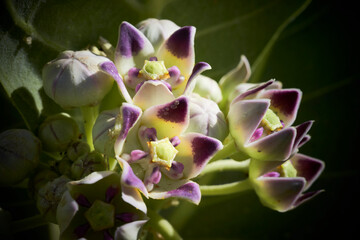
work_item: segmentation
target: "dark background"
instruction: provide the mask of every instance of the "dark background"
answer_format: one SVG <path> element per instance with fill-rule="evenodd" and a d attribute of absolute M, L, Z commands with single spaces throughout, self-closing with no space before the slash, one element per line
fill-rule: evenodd
<path fill-rule="evenodd" d="M 247 192 L 224 198 L 204 197 L 200 206 L 179 232 L 186 239 L 323 239 L 331 237 L 339 239 L 352 239 L 357 236 L 359 209 L 359 144 L 355 139 L 359 134 L 359 51 L 359 23 L 357 10 L 354 1 L 327 1 L 313 0 L 306 10 L 283 31 L 271 51 L 259 80 L 263 82 L 273 77 L 282 82 L 285 88 L 300 88 L 303 92 L 303 98 L 295 125 L 310 119 L 316 121 L 310 132 L 312 140 L 303 147 L 300 152 L 325 161 L 326 166 L 325 171 L 310 189 L 325 189 L 323 193 L 296 209 L 286 213 L 278 213 L 262 206 L 254 192 Z M 217 21 L 227 21 L 234 16 L 243 14 L 257 4 L 266 4 L 259 1 L 244 6 L 234 1 L 172 1 L 162 12 L 160 17 L 171 19 L 180 26 L 193 25 L 204 35 L 196 39 L 196 61 L 209 61 L 214 70 L 205 74 L 217 80 L 236 65 L 241 54 L 245 54 L 252 65 L 280 22 L 281 11 L 268 12 L 269 18 L 252 16 L 232 25 L 225 31 L 204 34 L 205 26 Z M 102 15 L 96 12 L 86 20 L 75 22 L 83 27 L 85 33 L 74 38 L 76 31 L 69 28 L 71 40 L 59 35 L 44 27 L 47 16 L 34 21 L 44 35 L 53 36 L 54 42 L 64 43 L 63 48 L 80 49 L 97 38 L 95 30 L 99 31 L 115 45 L 120 18 L 134 24 L 146 17 L 119 8 Z M 6 93 L 2 88 L 1 109 L 1 130 L 17 127 L 25 127 L 13 103 L 21 103 L 18 99 L 7 100 Z M 25 208 L 13 207 L 9 202 L 21 198 L 26 199 L 27 195 L 22 191 L 12 191 L 2 188 L 0 206 L 11 211 L 15 219 L 25 212 Z M 15 39 L 26 36 L 19 27 L 14 25 L 13 19 L 5 8 L 5 4 L 1 3 L 1 33 L 10 32 Z M 43 46 L 35 40 L 30 55 L 34 57 L 37 68 L 57 55 L 57 51 Z M 97 24 L 92 18 L 109 18 L 108 24 L 94 29 L 87 29 L 92 23 Z M 23 233 L 41 236 L 39 232 L 47 228 Z M 294 7 L 285 1 L 280 8 Z M 47 53 L 41 57 L 36 55 L 36 50 Z M 85 1 L 74 1 L 74 5 L 82 5 Z M 36 212 L 33 208 L 24 215 L 30 215 Z M 79 15 L 87 10 L 79 7 Z M 68 23 L 69 19 L 63 19 L 64 25 Z M 66 0 L 63 8 L 69 8 Z M 56 14 L 48 14 L 57 19 Z M 59 5 L 48 11 L 54 11 Z M 91 5 L 88 9 L 93 9 L 95 5 Z M 111 28 L 115 32 L 109 35 Z M 192 15 L 187 14 L 191 9 Z"/>

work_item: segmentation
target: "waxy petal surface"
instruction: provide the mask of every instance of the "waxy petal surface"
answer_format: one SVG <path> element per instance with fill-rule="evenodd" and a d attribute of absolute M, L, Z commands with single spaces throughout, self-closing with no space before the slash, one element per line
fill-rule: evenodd
<path fill-rule="evenodd" d="M 192 71 L 195 61 L 194 47 L 195 27 L 189 26 L 185 26 L 174 32 L 160 47 L 157 54 L 156 54 L 159 60 L 164 60 L 167 68 L 174 66 L 178 67 L 182 75 L 184 75 L 186 79 L 189 77 Z"/>
<path fill-rule="evenodd" d="M 157 138 L 160 139 L 167 137 L 170 139 L 181 134 L 187 127 L 189 122 L 189 101 L 186 97 L 182 96 L 169 103 L 164 104 L 151 107 L 144 111 L 141 124 L 149 128 L 155 128 L 157 132 Z"/>
<path fill-rule="evenodd" d="M 137 240 L 138 238 L 139 232 L 141 228 L 148 220 L 138 220 L 140 221 L 135 221 L 128 223 L 125 224 L 117 228 L 115 232 L 115 238 L 113 239 L 118 239 L 133 240 Z"/>
<path fill-rule="evenodd" d="M 114 58 L 115 58 L 115 64 L 120 74 L 123 76 L 133 67 L 137 66 L 141 66 L 144 64 L 144 60 L 154 55 L 154 49 L 152 45 L 148 39 L 144 35 L 144 34 L 128 22 L 124 21 L 121 24 L 119 28 L 119 36 Z"/>

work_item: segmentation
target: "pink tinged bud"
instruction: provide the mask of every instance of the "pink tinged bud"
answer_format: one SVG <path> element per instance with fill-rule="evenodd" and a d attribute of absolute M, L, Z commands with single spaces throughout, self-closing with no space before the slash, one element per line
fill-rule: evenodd
<path fill-rule="evenodd" d="M 95 55 L 89 51 L 66 51 L 61 53 L 58 57 L 45 65 L 42 73 L 43 83 L 46 94 L 58 104 L 64 108 L 92 106 L 97 105 L 110 90 L 114 81 L 112 77 L 100 69 L 99 65 L 105 62 L 110 62 L 110 60 L 104 57 Z"/>

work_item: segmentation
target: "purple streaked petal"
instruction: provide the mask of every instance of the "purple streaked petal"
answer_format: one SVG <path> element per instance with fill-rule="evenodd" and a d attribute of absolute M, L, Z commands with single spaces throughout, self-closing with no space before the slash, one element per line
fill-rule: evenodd
<path fill-rule="evenodd" d="M 116 82 L 121 93 L 126 102 L 131 103 L 132 103 L 132 100 L 124 84 L 123 80 L 119 74 L 118 71 L 115 66 L 113 62 L 107 61 L 109 62 L 104 62 L 99 65 L 100 69 L 108 74 L 112 77 L 113 77 Z"/>
<path fill-rule="evenodd" d="M 176 136 L 170 139 L 171 144 L 175 147 L 178 146 L 181 142 L 180 138 L 177 136 Z"/>
<path fill-rule="evenodd" d="M 163 168 L 161 169 L 162 173 L 163 173 L 168 177 L 175 180 L 183 177 L 184 165 L 182 163 L 175 161 L 173 161 L 170 169 Z"/>
<path fill-rule="evenodd" d="M 79 205 L 87 208 L 90 208 L 92 204 L 89 201 L 83 194 L 81 194 L 77 196 L 76 201 Z"/>
<path fill-rule="evenodd" d="M 302 92 L 298 89 L 274 89 L 272 90 L 268 90 L 261 94 L 258 98 L 267 98 L 271 100 L 271 108 L 285 124 L 285 127 L 292 125 L 296 118 L 297 113 L 302 95 Z"/>
<path fill-rule="evenodd" d="M 250 163 L 249 170 L 249 178 L 254 179 L 255 179 L 261 176 L 266 177 L 269 172 L 274 172 L 274 168 L 275 169 L 285 162 L 283 161 L 268 161 L 258 160 L 253 158 Z"/>
<path fill-rule="evenodd" d="M 174 32 L 160 47 L 157 54 L 158 58 L 165 61 L 166 66 L 170 67 L 171 66 L 177 66 L 182 74 L 187 78 L 189 77 L 195 62 L 194 45 L 194 39 L 196 30 L 195 27 L 189 26 L 185 26 Z"/>
<path fill-rule="evenodd" d="M 290 159 L 297 172 L 297 176 L 300 176 L 305 178 L 307 182 L 306 183 L 305 190 L 307 190 L 318 177 L 319 177 L 323 170 L 325 166 L 324 162 L 318 159 L 313 158 L 302 154 L 296 154 Z"/>
<path fill-rule="evenodd" d="M 113 240 L 114 239 L 108 230 L 104 230 L 106 231 L 103 231 L 103 236 L 104 240 Z"/>
<path fill-rule="evenodd" d="M 197 133 L 188 133 L 180 137 L 181 141 L 181 144 L 177 146 L 178 153 L 175 160 L 183 164 L 184 166 L 184 177 L 188 179 L 195 177 L 200 173 L 207 163 L 215 154 L 218 151 L 223 147 L 222 143 L 218 140 L 214 138 L 210 137 Z"/>
<path fill-rule="evenodd" d="M 143 110 L 144 110 L 153 106 L 158 105 L 164 104 L 173 101 L 175 98 L 172 93 L 169 89 L 166 83 L 167 82 L 156 80 L 148 80 L 150 81 L 145 81 L 139 88 L 136 93 L 133 99 L 134 104 L 138 106 Z"/>
<path fill-rule="evenodd" d="M 261 201 L 264 205 L 272 209 L 276 210 L 280 212 L 284 212 L 290 210 L 303 191 L 305 184 L 305 178 L 283 178 L 263 177 L 259 177 L 255 182 L 255 190 Z"/>
<path fill-rule="evenodd" d="M 121 182 L 123 193 L 124 196 L 124 187 L 133 188 L 137 189 L 144 194 L 145 197 L 148 197 L 148 192 L 144 184 L 134 173 L 132 169 L 128 163 L 126 161 L 119 157 L 117 157 L 117 159 L 119 163 L 122 168 Z"/>
<path fill-rule="evenodd" d="M 194 88 L 195 88 L 196 82 L 196 80 L 195 80 L 197 76 L 206 70 L 212 69 L 211 68 L 211 67 L 208 63 L 204 62 L 200 62 L 195 65 L 189 78 L 187 82 L 184 90 L 184 94 L 187 95 L 188 95 L 192 93 Z"/>
<path fill-rule="evenodd" d="M 145 59 L 148 59 L 149 57 L 154 55 L 154 49 L 152 45 L 149 40 L 145 37 L 143 33 L 141 32 L 128 22 L 123 21 L 119 28 L 119 37 L 117 45 L 115 52 L 115 64 L 119 71 L 123 76 L 128 72 L 130 68 L 143 65 Z"/>
<path fill-rule="evenodd" d="M 126 85 L 127 86 L 133 89 L 135 89 L 140 83 L 144 81 L 144 79 L 140 77 L 139 78 L 139 73 L 140 69 L 133 67 L 134 68 L 130 68 L 127 74 L 127 75 L 124 76 L 124 81 Z"/>
<path fill-rule="evenodd" d="M 264 173 L 263 177 L 280 177 L 280 173 L 276 172 L 269 172 L 265 174 Z"/>
<path fill-rule="evenodd" d="M 79 226 L 74 229 L 74 233 L 77 238 L 81 238 L 84 237 L 90 228 L 90 224 L 88 223 L 84 223 L 86 224 L 83 224 Z"/>
<path fill-rule="evenodd" d="M 297 132 L 296 137 L 294 143 L 293 150 L 296 151 L 299 147 L 299 146 L 303 139 L 306 135 L 312 126 L 314 121 L 307 121 L 295 127 L 295 128 Z"/>
<path fill-rule="evenodd" d="M 189 101 L 187 97 L 183 96 L 178 98 L 171 102 L 164 104 L 151 107 L 145 110 L 142 119 L 142 125 L 149 127 L 153 127 L 157 129 L 158 138 L 161 139 L 167 137 L 171 139 L 172 137 L 180 135 L 187 127 L 189 123 Z"/>
<path fill-rule="evenodd" d="M 125 223 L 133 222 L 134 221 L 138 220 L 138 215 L 134 213 L 130 212 L 125 212 L 117 214 L 115 216 L 116 219 L 121 221 Z"/>
<path fill-rule="evenodd" d="M 132 150 L 130 154 L 131 158 L 129 162 L 132 163 L 137 161 L 148 156 L 149 153 L 145 152 L 141 150 Z"/>
<path fill-rule="evenodd" d="M 184 77 L 181 77 L 181 73 L 178 67 L 177 66 L 173 66 L 169 68 L 168 69 L 168 73 L 169 71 L 170 78 L 166 80 L 173 88 L 175 88 L 181 84 L 185 79 Z"/>
<path fill-rule="evenodd" d="M 119 192 L 120 190 L 118 186 L 114 185 L 107 188 L 109 189 L 106 190 L 105 197 L 105 201 L 108 203 L 110 203 Z"/>
<path fill-rule="evenodd" d="M 311 136 L 309 135 L 305 135 L 298 144 L 297 148 L 300 148 L 311 139 Z"/>
<path fill-rule="evenodd" d="M 264 129 L 265 128 L 261 127 L 257 129 L 251 137 L 249 141 L 250 143 L 255 141 L 261 137 L 264 131 Z"/>
<path fill-rule="evenodd" d="M 230 133 L 240 148 L 248 142 L 254 134 L 262 120 L 266 112 L 270 105 L 270 101 L 266 99 L 256 99 L 254 100 L 242 100 L 230 105 L 228 116 Z"/>
<path fill-rule="evenodd" d="M 234 104 L 236 102 L 242 100 L 248 97 L 258 93 L 262 90 L 267 88 L 269 86 L 274 83 L 275 80 L 270 80 L 264 83 L 260 84 L 253 88 L 251 88 L 245 92 L 236 97 L 233 101 Z"/>
<path fill-rule="evenodd" d="M 189 182 L 185 184 L 174 190 L 168 191 L 166 194 L 165 198 L 171 197 L 175 197 L 185 199 L 190 201 L 196 204 L 197 206 L 200 202 L 201 198 L 201 194 L 199 186 L 197 183 L 190 181 Z"/>
<path fill-rule="evenodd" d="M 139 232 L 141 228 L 148 220 L 142 220 L 138 221 L 135 221 L 128 223 L 125 224 L 115 229 L 115 239 L 119 239 L 134 240 L 138 239 Z"/>
<path fill-rule="evenodd" d="M 121 130 L 119 135 L 115 143 L 114 150 L 115 148 L 115 154 L 117 155 L 121 154 L 125 141 L 126 138 L 129 132 L 134 126 L 140 118 L 142 112 L 140 108 L 134 105 L 126 103 L 123 103 L 120 110 L 121 114 Z"/>
<path fill-rule="evenodd" d="M 293 151 L 293 146 L 294 140 L 296 136 L 296 132 L 295 128 L 286 128 L 271 134 L 258 140 L 248 144 L 244 146 L 248 155 L 252 157 L 260 160 L 271 161 L 281 161 L 285 160 L 289 158 Z"/>
<path fill-rule="evenodd" d="M 300 205 L 304 203 L 313 198 L 319 194 L 323 192 L 323 190 L 316 190 L 318 191 L 314 191 L 303 194 L 299 197 L 298 198 L 293 205 L 293 208 L 295 208 Z"/>

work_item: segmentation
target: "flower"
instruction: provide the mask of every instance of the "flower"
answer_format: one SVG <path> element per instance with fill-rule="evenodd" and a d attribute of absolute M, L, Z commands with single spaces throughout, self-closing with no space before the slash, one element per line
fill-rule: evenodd
<path fill-rule="evenodd" d="M 265 83 L 253 85 L 249 84 L 240 84 L 238 88 L 242 89 L 237 97 L 232 100 L 229 109 L 228 117 L 230 133 L 234 140 L 238 148 L 252 158 L 270 161 L 276 160 L 279 161 L 285 160 L 295 153 L 299 147 L 311 138 L 307 134 L 312 125 L 313 121 L 308 121 L 294 127 L 292 125 L 295 120 L 299 106 L 302 93 L 299 89 L 281 89 L 281 84 L 272 80 Z"/>
<path fill-rule="evenodd" d="M 99 64 L 111 61 L 105 57 L 96 55 L 87 50 L 81 51 L 72 51 L 68 50 L 63 52 L 55 59 L 47 63 L 44 67 L 42 72 L 43 84 L 46 94 L 58 104 L 64 108 L 80 107 L 84 107 L 97 105 L 110 90 L 114 81 L 113 78 L 99 69 Z"/>
<path fill-rule="evenodd" d="M 145 196 L 157 199 L 161 199 L 171 197 L 176 197 L 185 198 L 195 203 L 199 203 L 200 199 L 200 193 L 198 184 L 189 180 L 198 175 L 213 155 L 222 148 L 221 142 L 215 138 L 209 137 L 199 133 L 185 133 L 190 119 L 189 98 L 185 96 L 181 96 L 173 101 L 164 104 L 152 106 L 143 111 L 139 107 L 124 102 L 117 117 L 114 118 L 121 119 L 117 122 L 121 127 L 116 140 L 114 151 L 115 155 L 123 169 L 122 178 L 126 185 L 138 188 Z M 113 126 L 108 131 L 104 130 L 106 132 L 110 132 L 119 127 Z M 110 119 L 114 119 L 113 115 L 108 115 Z M 117 121 L 113 121 L 115 126 Z"/>
<path fill-rule="evenodd" d="M 94 172 L 83 179 L 67 183 L 68 191 L 65 192 L 57 208 L 57 220 L 60 227 L 61 239 L 77 239 L 81 238 L 92 239 L 136 239 L 140 229 L 147 220 L 146 214 L 147 210 L 146 206 L 142 200 L 140 194 L 134 189 L 121 185 L 120 180 L 120 175 L 112 171 L 105 171 L 101 172 Z"/>
<path fill-rule="evenodd" d="M 254 189 L 261 201 L 263 205 L 280 212 L 288 211 L 295 208 L 301 204 L 309 200 L 319 194 L 322 190 L 304 193 L 320 175 L 324 168 L 324 162 L 320 160 L 301 154 L 296 154 L 285 162 L 273 161 L 264 161 L 253 159 L 251 159 L 249 170 L 249 177 L 253 184 Z"/>

